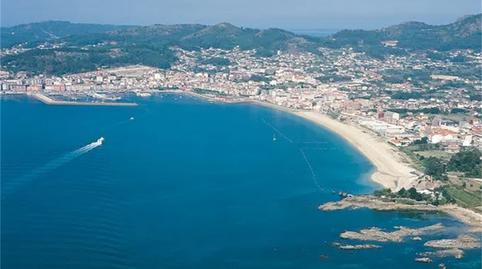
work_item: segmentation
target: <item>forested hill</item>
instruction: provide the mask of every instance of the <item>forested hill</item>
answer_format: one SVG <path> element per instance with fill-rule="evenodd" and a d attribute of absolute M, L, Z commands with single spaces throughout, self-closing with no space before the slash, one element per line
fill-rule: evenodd
<path fill-rule="evenodd" d="M 259 56 L 271 56 L 279 50 L 288 51 L 315 51 L 318 46 L 319 40 L 315 38 L 297 35 L 293 33 L 279 29 L 267 29 L 263 30 L 238 27 L 228 23 L 221 23 L 210 26 L 193 24 L 171 25 L 160 25 L 129 27 L 102 32 L 90 30 L 95 33 L 83 34 L 73 34 L 61 38 L 47 39 L 51 43 L 58 44 L 49 48 L 35 48 L 19 54 L 10 55 L 3 57 L 2 62 L 3 67 L 11 71 L 25 71 L 33 73 L 60 74 L 93 70 L 99 67 L 139 64 L 163 68 L 168 67 L 177 59 L 170 48 L 174 46 L 190 50 L 198 50 L 202 48 L 211 48 L 232 49 L 238 46 L 243 50 L 255 49 Z M 37 43 L 41 38 L 35 38 L 29 42 Z M 31 47 L 33 44 L 27 43 L 23 47 Z"/>
<path fill-rule="evenodd" d="M 328 38 L 323 44 L 335 47 L 349 46 L 362 47 L 376 46 L 375 47 L 383 46 L 385 41 L 397 41 L 396 47 L 406 49 L 431 49 L 440 50 L 463 49 L 473 49 L 480 50 L 481 46 L 482 30 L 482 14 L 477 14 L 464 17 L 450 24 L 444 25 L 430 25 L 419 22 L 409 22 L 377 30 L 370 31 L 364 30 L 344 30 L 337 33 Z"/>
<path fill-rule="evenodd" d="M 22 52 L 2 57 L 2 68 L 13 72 L 22 71 L 33 73 L 57 74 L 72 73 L 93 70 L 100 67 L 117 66 L 132 64 L 140 64 L 163 68 L 167 68 L 177 59 L 170 47 L 178 47 L 189 50 L 198 50 L 202 48 L 210 48 L 231 49 L 238 46 L 243 50 L 256 50 L 258 56 L 270 56 L 279 51 L 307 51 L 316 52 L 319 47 L 329 47 L 333 48 L 350 47 L 374 57 L 384 57 L 391 54 L 404 54 L 411 50 L 433 50 L 470 49 L 481 50 L 481 14 L 465 17 L 451 24 L 435 26 L 417 22 L 411 22 L 372 31 L 360 30 L 345 30 L 325 38 L 305 36 L 279 29 L 257 29 L 238 27 L 228 23 L 222 23 L 214 25 L 185 24 L 175 25 L 123 26 L 88 24 L 79 24 L 54 21 L 21 25 L 7 28 L 1 28 L 2 48 L 7 48 L 11 46 L 21 44 L 23 48 L 33 48 Z M 52 46 L 36 47 L 43 42 Z"/>
<path fill-rule="evenodd" d="M 31 43 L 40 42 L 57 39 L 72 35 L 81 35 L 106 32 L 111 31 L 128 28 L 127 26 L 96 24 L 73 23 L 65 21 L 48 21 L 36 23 L 24 24 L 11 27 L 1 27 L 1 47 L 5 48 L 24 43 Z"/>

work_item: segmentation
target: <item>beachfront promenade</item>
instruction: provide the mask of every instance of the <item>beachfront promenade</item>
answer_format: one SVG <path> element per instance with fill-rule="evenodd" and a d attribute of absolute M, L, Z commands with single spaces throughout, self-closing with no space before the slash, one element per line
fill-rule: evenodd
<path fill-rule="evenodd" d="M 53 99 L 52 98 L 47 96 L 40 93 L 32 93 L 27 95 L 30 96 L 40 101 L 45 104 L 52 105 L 63 105 L 84 106 L 135 106 L 139 105 L 137 103 L 123 102 L 92 102 L 70 101 L 61 101 Z"/>

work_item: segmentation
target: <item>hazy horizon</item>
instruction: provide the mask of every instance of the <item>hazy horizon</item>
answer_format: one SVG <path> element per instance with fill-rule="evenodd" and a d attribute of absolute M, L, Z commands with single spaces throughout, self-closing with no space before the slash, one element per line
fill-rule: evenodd
<path fill-rule="evenodd" d="M 108 0 L 100 2 L 92 0 L 74 1 L 48 0 L 3 0 L 1 4 L 1 25 L 6 27 L 20 24 L 53 20 L 59 20 L 80 23 L 90 23 L 128 25 L 181 24 L 197 23 L 210 25 L 222 22 L 228 22 L 238 26 L 258 28 L 269 28 L 273 27 L 291 30 L 314 30 L 369 29 L 379 28 L 410 21 L 418 21 L 430 24 L 446 24 L 454 21 L 463 16 L 481 13 L 481 5 L 479 0 L 468 0 L 458 3 L 448 0 L 409 0 L 402 3 L 391 0 L 372 0 L 361 2 L 354 0 L 337 1 L 331 0 L 320 1 L 312 0 L 284 1 L 280 4 L 273 0 L 257 1 L 252 0 L 236 1 L 207 0 L 203 1 L 185 0 L 176 1 L 170 0 L 157 1 L 153 0 Z"/>

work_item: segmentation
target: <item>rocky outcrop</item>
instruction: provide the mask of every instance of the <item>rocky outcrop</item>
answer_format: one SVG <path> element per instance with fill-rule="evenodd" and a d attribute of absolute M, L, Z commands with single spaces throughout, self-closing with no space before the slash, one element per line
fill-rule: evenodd
<path fill-rule="evenodd" d="M 347 231 L 340 234 L 340 238 L 346 239 L 366 241 L 389 242 L 402 242 L 406 237 L 410 237 L 419 236 L 424 234 L 433 233 L 441 230 L 445 227 L 441 224 L 433 225 L 415 229 L 403 227 L 396 227 L 399 229 L 391 232 L 387 232 L 380 229 L 381 228 L 374 227 L 367 229 L 363 229 L 358 232 L 354 231 Z"/>

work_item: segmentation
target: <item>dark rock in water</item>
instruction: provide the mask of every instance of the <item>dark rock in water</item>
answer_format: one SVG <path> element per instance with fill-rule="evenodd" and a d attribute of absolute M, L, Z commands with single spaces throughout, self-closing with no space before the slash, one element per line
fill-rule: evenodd
<path fill-rule="evenodd" d="M 328 259 L 328 256 L 326 255 L 320 255 L 319 258 L 321 261 Z"/>
<path fill-rule="evenodd" d="M 340 192 L 338 193 L 339 195 L 342 199 L 350 197 L 350 198 L 354 196 L 353 195 L 345 192 Z"/>

